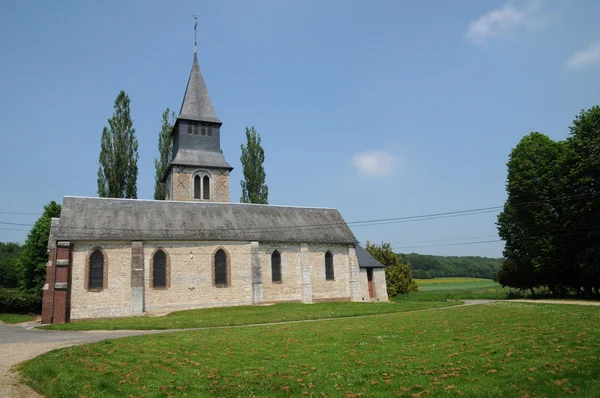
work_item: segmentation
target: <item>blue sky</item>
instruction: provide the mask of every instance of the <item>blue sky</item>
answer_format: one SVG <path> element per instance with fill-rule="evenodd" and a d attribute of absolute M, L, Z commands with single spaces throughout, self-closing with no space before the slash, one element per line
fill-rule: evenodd
<path fill-rule="evenodd" d="M 505 164 L 511 148 L 529 131 L 540 131 L 555 139 L 564 139 L 575 114 L 600 102 L 600 30 L 597 25 L 600 3 L 594 0 L 470 1 L 277 1 L 203 1 L 3 2 L 0 6 L 0 72 L 1 168 L 4 180 L 0 204 L 0 212 L 39 212 L 49 200 L 61 201 L 64 195 L 95 196 L 101 133 L 120 89 L 129 93 L 139 147 L 138 197 L 152 199 L 160 117 L 166 106 L 178 113 L 193 60 L 193 13 L 199 14 L 198 47 L 200 65 L 218 115 L 223 122 L 222 146 L 226 159 L 235 169 L 231 176 L 231 201 L 239 201 L 241 172 L 240 152 L 245 126 L 253 125 L 262 136 L 271 204 L 338 208 L 347 221 L 399 217 L 501 205 L 505 199 Z M 495 212 L 463 217 L 353 228 L 359 241 L 390 241 L 398 251 L 436 254 L 501 256 L 503 243 L 454 244 L 496 239 Z M 24 241 L 27 232 L 0 229 L 0 241 Z M 32 223 L 38 216 L 0 214 L 3 222 Z M 27 228 L 2 224 L 2 228 Z"/>

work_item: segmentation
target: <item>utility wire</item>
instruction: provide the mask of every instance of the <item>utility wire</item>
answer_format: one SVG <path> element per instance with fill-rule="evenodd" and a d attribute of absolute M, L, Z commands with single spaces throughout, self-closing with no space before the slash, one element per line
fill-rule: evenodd
<path fill-rule="evenodd" d="M 295 228 L 295 229 L 335 227 L 347 225 L 354 227 L 385 225 L 389 224 L 411 222 L 432 220 L 453 217 L 482 214 L 496 211 L 504 207 L 502 206 L 488 207 L 457 211 L 410 216 L 388 218 L 367 220 L 346 222 L 340 221 L 328 223 L 297 225 L 284 225 L 265 227 L 242 227 L 234 229 L 236 230 L 266 230 Z M 592 191 L 592 193 L 582 194 L 545 200 L 531 201 L 512 205 L 515 207 L 529 207 L 550 202 L 562 201 L 566 201 L 600 194 Z M 133 228 L 81 227 L 72 227 L 64 225 L 60 229 L 81 230 L 89 230 L 122 231 L 159 232 L 159 229 L 146 230 Z M 224 231 L 230 231 L 233 229 L 225 227 L 205 229 L 174 229 L 165 227 L 164 231 L 202 232 L 223 230 Z M 23 226 L 33 226 L 33 224 L 16 223 L 6 222 L 0 222 L 0 224 Z"/>

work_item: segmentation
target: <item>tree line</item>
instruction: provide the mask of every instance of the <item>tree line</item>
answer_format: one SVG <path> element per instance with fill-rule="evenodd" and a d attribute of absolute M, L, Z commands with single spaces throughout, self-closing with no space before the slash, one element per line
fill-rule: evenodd
<path fill-rule="evenodd" d="M 529 290 L 533 293 L 536 288 L 543 288 L 558 296 L 573 294 L 583 297 L 600 299 L 600 107 L 596 106 L 577 115 L 570 127 L 570 134 L 566 140 L 556 141 L 539 132 L 533 132 L 522 138 L 510 154 L 507 165 L 508 171 L 506 188 L 508 197 L 497 222 L 500 237 L 506 242 L 504 253 L 505 260 L 496 278 L 504 286 Z"/>
<path fill-rule="evenodd" d="M 474 277 L 492 279 L 502 266 L 503 259 L 472 256 L 448 256 L 428 255 L 412 253 L 410 254 L 403 254 L 398 254 L 402 262 L 406 263 L 410 268 L 414 277 L 418 279 L 429 279 L 441 277 Z"/>

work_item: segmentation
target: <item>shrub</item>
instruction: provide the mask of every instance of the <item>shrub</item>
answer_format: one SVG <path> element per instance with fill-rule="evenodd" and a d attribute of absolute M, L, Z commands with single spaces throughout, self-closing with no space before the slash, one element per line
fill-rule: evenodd
<path fill-rule="evenodd" d="M 40 313 L 41 309 L 41 296 L 39 292 L 15 289 L 0 289 L 0 313 Z"/>

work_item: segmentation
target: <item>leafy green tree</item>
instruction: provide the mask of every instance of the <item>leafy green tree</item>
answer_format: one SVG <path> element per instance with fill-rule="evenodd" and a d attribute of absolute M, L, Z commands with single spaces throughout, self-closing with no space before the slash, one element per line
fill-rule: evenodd
<path fill-rule="evenodd" d="M 381 246 L 367 242 L 365 250 L 371 254 L 377 261 L 386 266 L 385 271 L 386 278 L 387 292 L 390 297 L 394 297 L 398 295 L 419 290 L 417 283 L 413 279 L 411 271 L 408 265 L 401 262 L 401 258 L 397 254 L 392 251 L 390 243 L 386 243 L 382 242 Z"/>
<path fill-rule="evenodd" d="M 572 264 L 572 268 L 580 278 L 578 286 L 582 287 L 586 296 L 600 298 L 600 227 L 600 152 L 600 106 L 595 106 L 588 110 L 583 110 L 576 117 L 570 129 L 570 135 L 567 141 L 567 155 L 563 165 L 565 172 L 563 181 L 564 195 L 575 199 L 564 202 L 564 212 L 568 217 L 563 217 L 563 224 L 566 228 L 561 239 L 561 257 L 567 257 Z"/>
<path fill-rule="evenodd" d="M 244 180 L 241 181 L 242 194 L 240 201 L 243 203 L 268 204 L 268 188 L 265 182 L 266 176 L 263 165 L 264 161 L 264 151 L 261 145 L 261 139 L 259 134 L 255 130 L 253 126 L 250 130 L 246 126 L 246 135 L 247 141 L 246 145 L 241 144 L 241 162 L 243 166 L 243 170 Z"/>
<path fill-rule="evenodd" d="M 169 108 L 167 108 L 162 115 L 161 131 L 159 133 L 158 147 L 159 151 L 159 157 L 154 159 L 155 169 L 155 176 L 154 199 L 157 200 L 165 200 L 166 196 L 165 184 L 163 182 L 163 178 L 166 172 L 172 156 L 172 139 L 171 134 L 175 121 L 175 114 L 173 111 L 169 120 Z"/>
<path fill-rule="evenodd" d="M 33 289 L 39 292 L 41 297 L 41 289 L 45 282 L 46 270 L 46 266 L 48 259 L 48 241 L 51 223 L 51 219 L 60 217 L 61 205 L 53 201 L 44 206 L 44 214 L 38 219 L 29 233 L 19 258 L 20 284 L 23 289 Z"/>
<path fill-rule="evenodd" d="M 0 287 L 13 288 L 18 287 L 19 283 L 19 274 L 17 268 L 17 264 L 22 248 L 18 243 L 4 243 L 0 242 Z"/>
<path fill-rule="evenodd" d="M 561 202 L 557 200 L 561 190 L 561 165 L 565 151 L 564 142 L 555 142 L 543 134 L 534 132 L 523 138 L 511 152 L 508 163 L 507 191 L 508 195 L 503 212 L 499 215 L 497 224 L 500 237 L 506 242 L 504 256 L 511 261 L 503 267 L 501 281 L 519 281 L 519 286 L 507 284 L 512 287 L 529 289 L 541 285 L 547 285 L 552 289 L 564 283 L 566 277 L 564 264 L 558 263 L 554 238 L 560 227 Z M 527 284 L 522 277 L 508 276 L 509 271 L 531 276 Z"/>
<path fill-rule="evenodd" d="M 101 150 L 99 158 L 99 167 L 97 180 L 98 186 L 98 193 L 100 197 L 123 198 L 137 198 L 138 154 L 138 142 L 136 138 L 130 113 L 130 99 L 125 92 L 121 90 L 114 103 L 114 114 L 108 121 L 108 127 L 104 127 L 101 140 Z"/>

